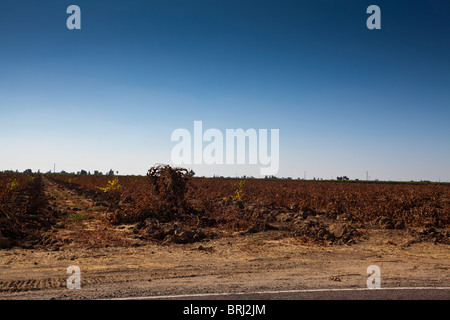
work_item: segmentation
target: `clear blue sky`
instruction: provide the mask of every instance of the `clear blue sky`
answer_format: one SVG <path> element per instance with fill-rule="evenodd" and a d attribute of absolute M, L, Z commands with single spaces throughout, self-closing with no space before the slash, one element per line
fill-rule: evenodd
<path fill-rule="evenodd" d="M 20 1 L 2 0 L 0 8 L 0 170 L 11 169 L 49 171 L 56 162 L 56 169 L 69 171 L 114 169 L 123 174 L 145 174 L 147 169 L 156 163 L 170 163 L 170 153 L 175 143 L 170 140 L 171 132 L 179 127 L 193 130 L 193 120 L 202 120 L 204 129 L 280 129 L 280 176 L 307 177 L 333 178 L 344 175 L 364 180 L 367 170 L 372 179 L 395 180 L 450 180 L 450 1 L 315 0 L 311 1 L 212 0 L 106 1 L 90 0 Z M 193 167 L 198 175 L 258 175 L 259 166 L 209 166 Z M 374 3 L 381 8 L 381 30 L 368 30 L 366 8 Z M 81 8 L 81 30 L 67 30 L 67 6 L 75 4 Z"/>

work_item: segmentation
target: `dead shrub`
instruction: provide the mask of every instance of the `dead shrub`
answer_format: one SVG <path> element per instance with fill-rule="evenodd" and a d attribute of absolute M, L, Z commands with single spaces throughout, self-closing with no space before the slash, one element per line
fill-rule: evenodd
<path fill-rule="evenodd" d="M 183 168 L 173 168 L 168 165 L 158 165 L 153 167 L 148 171 L 147 176 L 150 186 L 150 191 L 154 208 L 158 210 L 161 213 L 179 213 L 181 214 L 188 213 L 190 208 L 185 196 L 188 188 L 188 182 L 193 173 L 193 172 Z"/>

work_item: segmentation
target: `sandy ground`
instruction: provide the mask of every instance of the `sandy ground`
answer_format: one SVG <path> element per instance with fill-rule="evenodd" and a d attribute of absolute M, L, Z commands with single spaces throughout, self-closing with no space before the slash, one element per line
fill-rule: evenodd
<path fill-rule="evenodd" d="M 79 234 L 77 241 L 64 245 L 58 252 L 50 248 L 34 249 L 22 249 L 16 248 L 0 251 L 0 299 L 102 299 L 177 294 L 223 292 L 245 292 L 269 290 L 284 290 L 330 288 L 365 288 L 368 276 L 367 267 L 374 264 L 381 268 L 381 287 L 450 287 L 450 245 L 427 242 L 411 243 L 409 234 L 403 230 L 365 230 L 365 236 L 356 244 L 327 246 L 307 245 L 294 238 L 284 238 L 275 230 L 252 234 L 232 234 L 216 239 L 189 244 L 162 244 L 148 243 L 135 247 L 131 245 L 96 246 L 97 236 L 102 232 L 109 232 L 111 239 L 127 239 L 132 242 L 132 234 L 129 227 L 118 227 L 113 230 L 105 230 L 104 226 L 95 219 L 71 222 L 55 235 L 61 239 L 70 235 Z M 77 196 L 46 180 L 46 193 L 54 198 L 52 204 L 60 209 L 73 207 L 75 200 L 82 213 L 95 204 L 88 199 Z M 81 289 L 67 289 L 67 280 L 70 276 L 66 269 L 73 265 L 79 267 L 81 272 Z"/>
<path fill-rule="evenodd" d="M 12 249 L 2 252 L 0 259 L 0 299 L 95 299 L 156 295 L 217 292 L 242 292 L 260 290 L 287 290 L 311 288 L 340 288 L 365 287 L 368 275 L 367 267 L 374 264 L 381 268 L 381 287 L 407 287 L 411 286 L 432 287 L 450 287 L 450 253 L 448 245 L 425 243 L 412 244 L 408 246 L 385 243 L 386 234 L 374 233 L 371 241 L 349 246 L 320 247 L 300 245 L 294 239 L 272 240 L 262 240 L 258 234 L 215 240 L 204 243 L 180 245 L 149 245 L 136 248 L 105 248 L 77 249 L 58 251 Z M 81 271 L 81 289 L 69 290 L 65 284 L 69 276 L 66 272 L 70 265 L 77 265 Z M 401 236 L 391 235 L 390 241 L 402 240 Z"/>

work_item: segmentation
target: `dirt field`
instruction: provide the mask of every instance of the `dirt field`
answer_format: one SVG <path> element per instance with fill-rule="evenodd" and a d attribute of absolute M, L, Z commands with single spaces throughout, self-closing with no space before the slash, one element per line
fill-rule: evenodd
<path fill-rule="evenodd" d="M 450 287 L 450 256 L 448 245 L 425 243 L 407 245 L 404 236 L 397 231 L 372 232 L 371 240 L 350 246 L 319 247 L 298 244 L 294 239 L 272 240 L 276 235 L 270 231 L 266 233 L 233 237 L 193 244 L 149 245 L 133 248 L 114 248 L 68 249 L 59 251 L 16 249 L 4 251 L 0 259 L 1 270 L 0 297 L 4 299 L 89 299 L 152 295 L 217 292 L 243 292 L 257 290 L 281 290 L 311 288 L 336 288 L 365 287 L 368 275 L 366 271 L 367 267 L 374 264 L 381 267 L 382 287 L 410 286 L 433 287 Z M 66 268 L 72 264 L 81 268 L 81 290 L 70 290 L 66 288 Z"/>
<path fill-rule="evenodd" d="M 220 229 L 204 228 L 206 234 L 211 235 L 199 241 L 183 243 L 175 241 L 150 241 L 142 236 L 135 224 L 106 225 L 100 217 L 105 214 L 106 208 L 91 198 L 44 177 L 42 191 L 52 212 L 59 213 L 66 218 L 54 220 L 41 238 L 28 248 L 15 246 L 0 251 L 0 299 L 101 299 L 175 294 L 221 292 L 248 292 L 258 290 L 284 290 L 314 288 L 365 288 L 368 275 L 367 267 L 374 264 L 381 268 L 381 287 L 450 287 L 450 250 L 447 242 L 448 236 L 447 230 L 403 228 L 382 228 L 375 226 L 356 225 L 354 229 L 342 229 L 342 224 L 326 229 L 337 236 L 332 237 L 341 241 L 327 241 L 326 234 L 323 241 L 315 242 L 298 235 L 286 226 L 293 225 L 292 217 L 279 213 L 264 231 L 250 230 L 235 232 Z M 66 282 L 68 277 L 67 268 L 72 265 L 78 266 L 81 271 L 81 290 L 68 290 Z M 303 219 L 300 227 L 323 232 L 321 225 L 329 222 L 325 217 L 311 216 Z M 434 234 L 434 241 L 424 241 L 424 234 Z"/>

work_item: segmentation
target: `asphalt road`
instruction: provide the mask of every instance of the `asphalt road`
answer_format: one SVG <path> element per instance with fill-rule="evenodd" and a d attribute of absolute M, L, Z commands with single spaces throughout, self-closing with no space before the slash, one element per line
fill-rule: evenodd
<path fill-rule="evenodd" d="M 241 293 L 215 293 L 197 294 L 175 295 L 126 298 L 118 300 L 450 300 L 450 288 L 392 288 L 370 289 L 331 289 L 276 291 Z"/>

